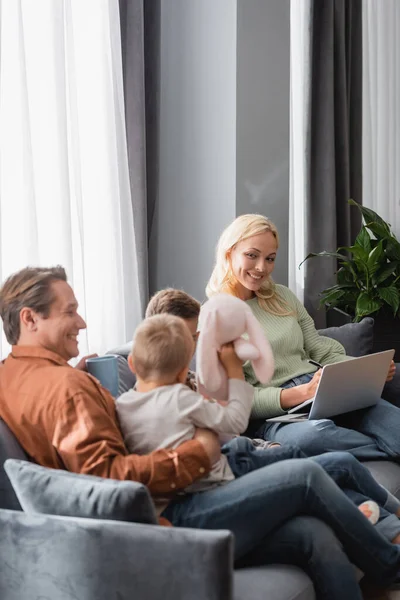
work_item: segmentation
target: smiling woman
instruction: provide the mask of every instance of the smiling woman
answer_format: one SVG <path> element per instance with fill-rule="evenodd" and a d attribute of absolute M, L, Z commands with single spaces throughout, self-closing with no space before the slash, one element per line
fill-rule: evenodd
<path fill-rule="evenodd" d="M 288 410 L 314 397 L 321 373 L 314 364 L 326 365 L 347 360 L 344 349 L 337 341 L 319 335 L 311 318 L 302 304 L 286 286 L 275 284 L 271 277 L 274 267 L 279 244 L 278 233 L 273 223 L 263 215 L 249 214 L 237 217 L 222 233 L 217 246 L 215 266 L 206 291 L 209 297 L 220 292 L 231 294 L 247 302 L 269 341 L 274 355 L 275 371 L 271 381 L 267 384 L 261 384 L 250 364 L 244 366 L 246 380 L 254 386 L 252 421 L 248 433 L 267 440 L 282 443 L 294 443 L 310 456 L 333 450 L 347 450 L 361 460 L 400 457 L 400 442 L 398 434 L 400 427 L 400 410 L 381 399 L 373 407 L 340 415 L 333 420 L 309 420 L 297 423 L 279 422 L 265 422 L 270 418 L 279 418 Z M 391 368 L 387 378 L 394 377 Z"/>

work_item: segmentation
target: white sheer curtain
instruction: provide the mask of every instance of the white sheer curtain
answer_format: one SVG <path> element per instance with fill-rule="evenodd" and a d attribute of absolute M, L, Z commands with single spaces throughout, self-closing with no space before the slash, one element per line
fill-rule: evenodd
<path fill-rule="evenodd" d="M 399 0 L 364 0 L 363 5 L 363 204 L 373 209 L 391 224 L 396 235 L 400 237 L 400 4 Z"/>
<path fill-rule="evenodd" d="M 289 207 L 289 255 L 288 259 L 289 287 L 303 303 L 304 296 L 304 267 L 298 268 L 305 256 L 306 224 L 306 206 L 308 179 L 307 174 L 307 135 L 309 110 L 310 46 L 310 28 L 311 0 L 292 0 L 290 12 L 290 184 Z"/>
<path fill-rule="evenodd" d="M 130 338 L 141 314 L 136 263 L 136 255 L 126 147 L 118 0 L 1 0 L 0 54 L 0 280 L 26 265 L 50 266 L 61 263 L 66 269 L 88 327 L 80 336 L 80 353 L 101 352 Z M 3 356 L 8 349 L 3 337 Z"/>

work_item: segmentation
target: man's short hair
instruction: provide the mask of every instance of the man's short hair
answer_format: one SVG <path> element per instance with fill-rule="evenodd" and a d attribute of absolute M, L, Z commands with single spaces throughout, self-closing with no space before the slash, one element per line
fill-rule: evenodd
<path fill-rule="evenodd" d="M 181 290 L 171 288 L 167 288 L 156 293 L 151 299 L 146 310 L 146 318 L 152 316 L 160 314 L 171 314 L 184 319 L 193 319 L 199 317 L 201 304 L 197 300 L 185 292 Z"/>
<path fill-rule="evenodd" d="M 54 295 L 51 285 L 54 281 L 68 281 L 64 267 L 59 266 L 47 268 L 35 267 L 27 267 L 11 275 L 3 284 L 0 290 L 0 313 L 3 323 L 4 333 L 9 344 L 16 345 L 20 336 L 20 312 L 22 308 L 26 307 L 30 308 L 45 318 L 49 316 L 50 308 L 54 300 Z"/>
<path fill-rule="evenodd" d="M 163 314 L 146 318 L 139 326 L 134 334 L 132 353 L 132 359 L 136 374 L 144 381 L 172 381 L 183 369 L 189 365 L 193 352 L 193 341 L 188 328 L 182 319 L 172 315 Z"/>

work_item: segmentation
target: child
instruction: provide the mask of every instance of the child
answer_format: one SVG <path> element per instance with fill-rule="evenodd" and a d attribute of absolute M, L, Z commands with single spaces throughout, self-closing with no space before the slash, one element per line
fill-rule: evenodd
<path fill-rule="evenodd" d="M 171 288 L 167 288 L 155 294 L 150 300 L 147 307 L 145 315 L 146 318 L 161 314 L 168 314 L 176 316 L 183 319 L 189 330 L 194 342 L 194 353 L 199 335 L 198 328 L 198 323 L 201 306 L 197 300 L 188 294 L 181 290 Z M 189 369 L 186 383 L 192 390 L 197 391 L 196 376 L 195 372 Z"/>
<path fill-rule="evenodd" d="M 145 317 L 149 317 L 161 314 L 169 314 L 174 315 L 183 319 L 189 330 L 194 342 L 194 354 L 199 335 L 198 326 L 201 304 L 193 297 L 182 290 L 171 288 L 167 288 L 156 293 L 150 300 L 147 307 Z M 277 448 L 281 446 L 279 443 L 266 441 L 262 439 L 252 439 L 246 438 L 247 442 L 242 439 L 237 442 L 235 448 L 239 445 L 246 451 L 252 446 L 260 449 Z M 197 391 L 196 373 L 189 368 L 186 383 L 193 391 Z M 301 450 L 291 446 L 292 452 L 291 457 L 305 457 Z M 231 446 L 227 445 L 226 450 L 228 452 Z M 194 365 L 194 357 L 190 363 Z M 289 457 L 285 455 L 285 458 Z"/>
<path fill-rule="evenodd" d="M 130 366 L 137 378 L 135 389 L 124 394 L 117 399 L 116 403 L 120 424 L 128 450 L 137 453 L 146 453 L 159 448 L 173 448 L 193 438 L 197 426 L 211 429 L 218 433 L 243 432 L 247 426 L 251 410 L 253 391 L 251 386 L 245 382 L 241 363 L 234 351 L 232 343 L 221 348 L 220 359 L 227 372 L 229 380 L 229 398 L 226 406 L 208 401 L 185 385 L 190 361 L 193 355 L 194 347 L 193 337 L 183 320 L 173 315 L 162 314 L 145 319 L 137 329 L 134 338 L 132 352 L 128 359 Z M 227 482 L 235 478 L 226 457 L 223 453 L 207 477 L 191 485 L 186 491 L 201 491 Z"/>

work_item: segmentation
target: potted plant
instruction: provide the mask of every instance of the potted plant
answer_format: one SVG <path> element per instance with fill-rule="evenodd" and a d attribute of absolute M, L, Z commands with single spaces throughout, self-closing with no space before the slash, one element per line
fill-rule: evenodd
<path fill-rule="evenodd" d="M 352 321 L 356 322 L 367 316 L 374 317 L 374 352 L 394 347 L 400 359 L 400 243 L 391 230 L 391 226 L 372 210 L 362 206 L 350 199 L 349 204 L 356 206 L 362 214 L 363 223 L 360 231 L 353 245 L 348 247 L 339 247 L 336 252 L 309 253 L 305 260 L 314 257 L 334 257 L 338 260 L 337 281 L 335 285 L 322 291 L 320 304 L 329 307 L 327 315 L 328 326 L 337 325 Z"/>

